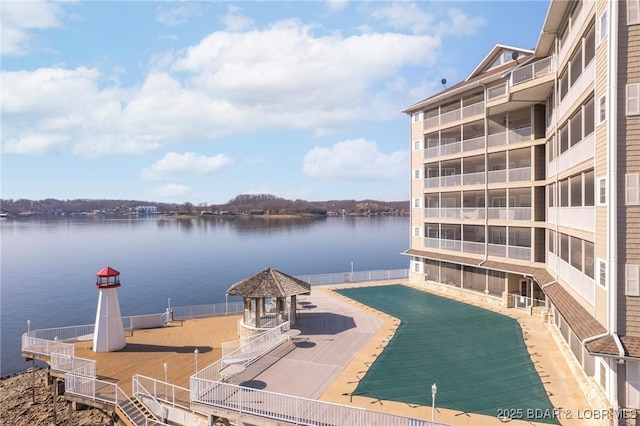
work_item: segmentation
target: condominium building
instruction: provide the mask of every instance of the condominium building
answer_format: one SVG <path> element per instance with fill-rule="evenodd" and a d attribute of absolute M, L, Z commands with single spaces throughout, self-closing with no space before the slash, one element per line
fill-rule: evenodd
<path fill-rule="evenodd" d="M 525 308 L 544 319 L 582 378 L 581 385 L 594 407 L 640 408 L 640 0 L 552 0 L 534 51 L 497 44 L 465 80 L 405 109 L 411 121 L 411 206 L 410 279 L 413 284 L 464 295 L 489 303 Z"/>

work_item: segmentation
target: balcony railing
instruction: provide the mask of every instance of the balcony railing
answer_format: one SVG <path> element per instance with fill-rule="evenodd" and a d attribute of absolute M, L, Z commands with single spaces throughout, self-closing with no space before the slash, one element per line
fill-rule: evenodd
<path fill-rule="evenodd" d="M 485 147 L 485 138 L 484 136 L 480 136 L 475 138 L 463 140 L 462 143 L 462 148 L 463 152 L 466 152 L 475 150 L 484 149 Z"/>
<path fill-rule="evenodd" d="M 531 181 L 531 167 L 523 167 L 521 168 L 508 169 L 498 170 L 493 170 L 488 172 L 488 183 L 501 183 L 512 182 Z"/>
<path fill-rule="evenodd" d="M 427 146 L 430 146 L 424 150 L 423 157 L 425 159 L 432 159 L 441 156 L 451 155 L 476 150 L 484 149 L 485 145 L 484 140 L 484 136 L 474 138 L 460 141 L 451 138 L 435 139 L 427 139 Z"/>
<path fill-rule="evenodd" d="M 484 100 L 476 103 L 442 113 L 436 116 L 426 118 L 423 123 L 423 130 L 425 130 L 454 122 L 483 114 L 485 110 L 485 105 Z"/>
<path fill-rule="evenodd" d="M 425 208 L 423 214 L 424 219 L 440 218 L 455 219 L 485 219 L 485 209 L 481 207 L 467 208 L 469 207 L 455 207 L 453 208 Z"/>
<path fill-rule="evenodd" d="M 463 177 L 463 185 L 478 185 L 485 184 L 486 179 L 486 175 L 485 172 L 478 172 L 474 173 L 466 173 L 462 175 Z"/>
<path fill-rule="evenodd" d="M 488 219 L 503 220 L 531 220 L 531 207 L 489 207 L 488 210 Z"/>
<path fill-rule="evenodd" d="M 513 71 L 511 75 L 511 82 L 512 86 L 540 77 L 550 74 L 555 72 L 555 57 L 548 57 L 538 61 L 527 65 Z"/>
<path fill-rule="evenodd" d="M 575 40 L 578 36 L 578 32 L 581 31 L 583 24 L 590 14 L 590 12 L 595 4 L 595 0 L 583 0 L 582 8 L 577 16 L 574 16 L 572 20 L 572 25 L 568 35 L 566 36 L 565 40 Z M 558 56 L 558 64 L 563 64 L 566 57 L 571 51 L 571 47 L 572 43 L 568 42 L 565 42 L 560 49 L 560 52 Z"/>
<path fill-rule="evenodd" d="M 517 246 L 497 244 L 493 244 L 489 243 L 488 246 L 488 255 L 492 256 L 512 259 L 519 260 L 531 260 L 531 255 L 532 251 L 530 247 Z"/>
<path fill-rule="evenodd" d="M 523 128 L 514 129 L 494 134 L 488 135 L 488 146 L 490 147 L 497 146 L 530 140 L 532 135 L 532 130 L 531 126 L 521 127 Z"/>
<path fill-rule="evenodd" d="M 424 248 L 438 249 L 475 254 L 485 254 L 485 243 L 481 242 L 466 241 L 450 239 L 428 237 L 424 239 Z M 518 246 L 512 245 L 492 244 L 486 244 L 488 256 L 491 256 L 519 260 L 531 260 L 532 251 L 531 247 Z"/>
<path fill-rule="evenodd" d="M 492 101 L 507 96 L 508 90 L 507 86 L 507 82 L 505 80 L 505 82 L 487 89 L 487 101 Z"/>

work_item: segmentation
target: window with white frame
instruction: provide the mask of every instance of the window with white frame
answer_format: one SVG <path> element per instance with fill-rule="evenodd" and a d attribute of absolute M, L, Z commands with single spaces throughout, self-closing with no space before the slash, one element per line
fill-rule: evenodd
<path fill-rule="evenodd" d="M 413 230 L 413 236 L 416 237 L 420 237 L 421 235 L 421 228 L 419 227 L 414 227 Z"/>
<path fill-rule="evenodd" d="M 419 198 L 414 198 L 413 203 L 413 207 L 416 208 L 420 208 L 421 206 L 421 199 Z"/>
<path fill-rule="evenodd" d="M 598 194 L 597 205 L 602 206 L 606 205 L 607 203 L 607 194 L 606 177 L 603 177 L 598 179 Z"/>
<path fill-rule="evenodd" d="M 414 112 L 412 116 L 412 121 L 415 122 L 419 122 L 421 118 L 421 113 L 419 112 Z"/>
<path fill-rule="evenodd" d="M 625 264 L 625 294 L 628 296 L 640 296 L 640 265 L 632 264 Z"/>
<path fill-rule="evenodd" d="M 414 257 L 414 266 L 413 270 L 418 273 L 422 272 L 422 266 L 421 268 L 422 263 L 421 259 L 417 257 Z"/>
<path fill-rule="evenodd" d="M 600 16 L 597 22 L 597 37 L 596 35 L 597 43 L 598 45 L 602 42 L 607 35 L 608 24 L 607 11 L 604 11 Z"/>
<path fill-rule="evenodd" d="M 606 121 L 607 106 L 606 95 L 602 95 L 599 99 L 598 102 L 597 123 L 600 124 Z"/>
<path fill-rule="evenodd" d="M 640 24 L 640 0 L 627 0 L 627 24 L 629 25 Z"/>
<path fill-rule="evenodd" d="M 608 286 L 606 286 L 607 278 L 607 265 L 606 261 L 602 259 L 598 259 L 598 277 L 597 281 L 599 285 L 605 288 Z"/>
<path fill-rule="evenodd" d="M 629 116 L 636 115 L 640 115 L 640 83 L 626 84 L 626 115 Z"/>
<path fill-rule="evenodd" d="M 626 205 L 640 205 L 640 174 L 637 173 L 625 174 L 625 195 Z"/>
<path fill-rule="evenodd" d="M 421 170 L 419 169 L 415 169 L 413 172 L 413 178 L 416 179 L 420 179 L 421 175 Z"/>
<path fill-rule="evenodd" d="M 413 150 L 415 150 L 416 151 L 421 149 L 421 141 L 419 140 L 415 140 L 413 143 Z"/>

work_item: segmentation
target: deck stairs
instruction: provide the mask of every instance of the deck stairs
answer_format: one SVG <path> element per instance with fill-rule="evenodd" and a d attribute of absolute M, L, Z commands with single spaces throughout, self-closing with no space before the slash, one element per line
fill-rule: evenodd
<path fill-rule="evenodd" d="M 148 410 L 146 406 L 134 396 L 133 398 L 129 398 L 116 406 L 116 413 L 123 422 L 129 426 L 158 425 L 165 424 L 158 420 L 156 416 Z"/>

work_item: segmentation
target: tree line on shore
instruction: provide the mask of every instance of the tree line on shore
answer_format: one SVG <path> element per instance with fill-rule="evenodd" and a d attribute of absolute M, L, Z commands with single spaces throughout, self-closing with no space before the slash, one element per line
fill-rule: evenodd
<path fill-rule="evenodd" d="M 329 215 L 352 214 L 377 214 L 400 215 L 408 214 L 410 201 L 395 201 L 391 202 L 372 200 L 334 200 L 315 202 L 297 199 L 289 200 L 269 194 L 241 194 L 223 204 L 194 203 L 166 203 L 136 200 L 79 199 L 69 200 L 47 199 L 42 200 L 14 199 L 0 199 L 0 210 L 9 216 L 98 214 L 121 215 L 138 214 L 149 211 L 148 207 L 154 207 L 153 212 L 159 214 L 208 215 L 264 214 L 279 215 Z"/>

